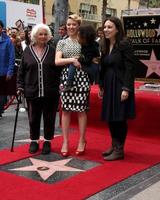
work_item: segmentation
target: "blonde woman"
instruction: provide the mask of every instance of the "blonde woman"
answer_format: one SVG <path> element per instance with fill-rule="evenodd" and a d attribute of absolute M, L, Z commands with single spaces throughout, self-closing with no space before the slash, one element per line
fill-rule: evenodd
<path fill-rule="evenodd" d="M 62 110 L 63 110 L 62 115 L 62 123 L 63 139 L 63 143 L 61 151 L 61 155 L 65 157 L 69 155 L 69 130 L 71 115 L 72 112 L 76 112 L 78 115 L 78 119 L 80 136 L 77 149 L 76 150 L 76 155 L 80 155 L 84 154 L 86 145 L 86 141 L 85 137 L 87 121 L 87 113 L 86 113 L 89 108 L 89 100 L 90 84 L 87 72 L 83 71 L 81 68 L 81 64 L 79 63 L 77 58 L 80 56 L 81 51 L 81 47 L 77 40 L 78 30 L 81 23 L 81 18 L 75 14 L 68 16 L 66 25 L 68 37 L 67 39 L 60 40 L 57 45 L 56 52 L 56 57 L 55 61 L 56 65 L 63 66 L 62 74 L 61 87 L 65 87 L 67 82 L 68 74 L 68 68 L 69 64 L 73 64 L 76 68 L 76 71 L 73 84 L 73 88 L 69 91 L 61 92 Z"/>

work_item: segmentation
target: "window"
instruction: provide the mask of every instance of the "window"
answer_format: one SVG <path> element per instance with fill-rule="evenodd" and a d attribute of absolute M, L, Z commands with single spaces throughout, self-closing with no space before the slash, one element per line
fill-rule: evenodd
<path fill-rule="evenodd" d="M 97 7 L 98 6 L 89 4 L 81 3 L 80 6 L 79 10 L 79 14 L 83 17 L 84 20 L 91 21 L 101 21 L 101 16 L 98 16 L 97 11 Z"/>
<path fill-rule="evenodd" d="M 116 9 L 110 8 L 106 8 L 106 16 L 109 16 L 107 17 L 112 16 L 116 16 L 117 12 L 116 13 Z"/>
<path fill-rule="evenodd" d="M 158 0 L 140 0 L 139 5 L 140 8 L 159 8 L 160 6 L 160 1 Z"/>
<path fill-rule="evenodd" d="M 82 14 L 96 14 L 97 16 L 97 6 L 96 5 L 92 5 L 83 3 L 80 4 L 79 13 Z"/>

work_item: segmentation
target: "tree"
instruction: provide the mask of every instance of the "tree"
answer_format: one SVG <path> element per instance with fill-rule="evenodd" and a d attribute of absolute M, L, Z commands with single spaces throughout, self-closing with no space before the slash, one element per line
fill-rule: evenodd
<path fill-rule="evenodd" d="M 160 1 L 158 0 L 149 0 L 149 7 L 154 8 L 159 8 L 160 6 Z"/>
<path fill-rule="evenodd" d="M 58 33 L 58 29 L 61 24 L 66 23 L 66 20 L 68 16 L 68 0 L 55 0 L 55 7 L 54 5 L 55 12 L 54 10 L 55 16 L 55 20 L 54 35 L 54 40 L 57 41 L 58 41 L 59 37 Z"/>

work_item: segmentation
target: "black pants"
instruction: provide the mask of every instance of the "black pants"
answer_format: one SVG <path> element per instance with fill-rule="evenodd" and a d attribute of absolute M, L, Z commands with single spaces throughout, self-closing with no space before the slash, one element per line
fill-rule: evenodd
<path fill-rule="evenodd" d="M 0 95 L 0 114 L 2 114 L 4 110 L 5 100 L 5 96 Z"/>
<path fill-rule="evenodd" d="M 40 126 L 42 113 L 43 113 L 44 129 L 44 138 L 48 140 L 50 140 L 52 139 L 54 135 L 55 123 L 56 114 L 58 106 L 59 97 L 54 97 L 56 98 L 37 98 L 30 100 L 31 99 L 27 99 L 28 113 L 29 122 L 30 130 L 30 136 L 31 140 L 38 140 L 40 136 Z"/>
<path fill-rule="evenodd" d="M 123 145 L 125 142 L 128 130 L 128 128 L 127 121 L 126 120 L 122 121 L 113 121 L 108 123 L 110 132 L 111 133 L 112 141 L 113 139 L 117 141 L 118 143 Z"/>

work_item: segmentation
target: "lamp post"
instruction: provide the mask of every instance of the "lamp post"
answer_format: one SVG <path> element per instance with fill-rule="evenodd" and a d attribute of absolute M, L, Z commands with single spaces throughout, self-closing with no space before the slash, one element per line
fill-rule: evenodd
<path fill-rule="evenodd" d="M 131 4 L 131 0 L 128 0 L 128 15 L 130 15 L 130 10 Z"/>
<path fill-rule="evenodd" d="M 107 0 L 103 0 L 102 11 L 102 24 L 104 22 L 106 18 L 106 14 L 107 4 Z"/>
<path fill-rule="evenodd" d="M 55 9 L 54 11 L 55 15 L 55 19 L 54 34 L 54 38 L 55 42 L 57 42 L 59 38 L 58 31 L 59 26 L 62 24 L 66 23 L 66 20 L 68 16 L 68 0 L 55 0 L 55 5 L 54 9 Z"/>
<path fill-rule="evenodd" d="M 128 10 L 130 10 L 131 0 L 128 0 Z"/>
<path fill-rule="evenodd" d="M 147 8 L 149 8 L 149 4 L 150 4 L 149 0 L 147 2 Z"/>
<path fill-rule="evenodd" d="M 45 12 L 45 2 L 46 1 L 42 0 L 42 11 L 43 19 L 43 23 L 46 23 Z"/>

